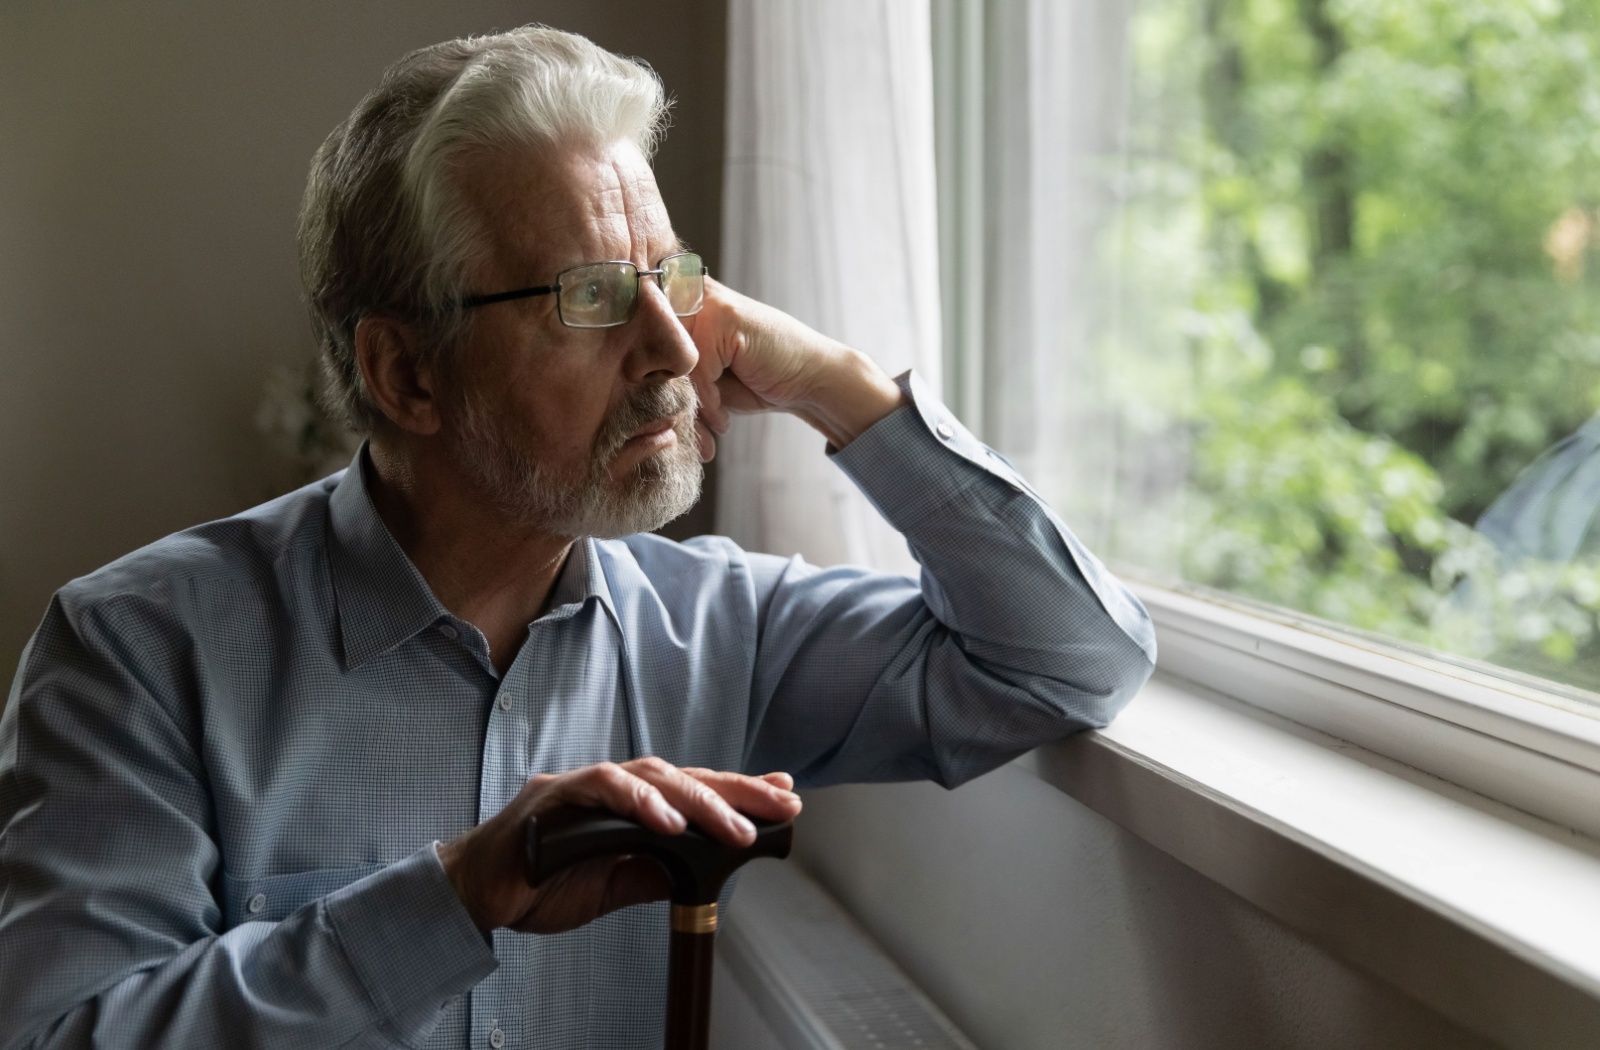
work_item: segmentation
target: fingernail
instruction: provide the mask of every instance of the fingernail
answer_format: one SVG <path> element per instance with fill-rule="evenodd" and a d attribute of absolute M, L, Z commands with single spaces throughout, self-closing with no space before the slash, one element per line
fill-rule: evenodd
<path fill-rule="evenodd" d="M 736 814 L 734 818 L 735 827 L 742 832 L 753 835 L 755 832 L 755 827 L 750 821 L 742 816 Z"/>
<path fill-rule="evenodd" d="M 682 814 L 662 800 L 657 800 L 656 805 L 658 812 L 674 830 L 682 830 L 687 824 Z"/>

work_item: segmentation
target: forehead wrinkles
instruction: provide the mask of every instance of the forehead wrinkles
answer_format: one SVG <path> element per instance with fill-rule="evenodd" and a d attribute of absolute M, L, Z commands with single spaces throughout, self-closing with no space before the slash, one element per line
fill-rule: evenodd
<path fill-rule="evenodd" d="M 578 237 L 580 231 L 592 222 L 590 194 L 581 191 L 571 157 L 542 156 L 525 151 L 507 152 L 483 150 L 461 168 L 459 187 L 469 201 L 488 239 L 489 255 L 483 262 L 499 278 L 538 276 L 530 271 Z"/>
<path fill-rule="evenodd" d="M 629 146 L 617 146 L 603 152 L 579 150 L 548 158 L 496 156 L 477 173 L 475 193 L 493 236 L 497 268 L 505 279 L 544 280 L 566 266 L 605 259 L 629 259 L 646 266 L 678 248 L 663 204 L 646 162 Z"/>
<path fill-rule="evenodd" d="M 647 164 L 634 150 L 613 150 L 610 156 L 612 171 L 627 227 L 630 253 L 627 257 L 645 266 L 653 266 L 660 256 L 677 249 L 677 243 L 671 232 L 664 205 Z"/>
<path fill-rule="evenodd" d="M 610 164 L 598 164 L 591 171 L 584 192 L 582 221 L 573 227 L 572 232 L 582 244 L 582 258 L 574 258 L 572 262 L 597 261 L 601 259 L 633 259 L 633 241 L 629 208 L 629 196 L 618 177 L 618 173 Z"/>

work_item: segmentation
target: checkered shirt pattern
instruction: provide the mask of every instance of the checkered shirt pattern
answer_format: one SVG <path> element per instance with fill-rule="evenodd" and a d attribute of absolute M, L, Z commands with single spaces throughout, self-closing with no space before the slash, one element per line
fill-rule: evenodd
<path fill-rule="evenodd" d="M 441 606 L 374 512 L 358 466 L 238 516 L 175 534 L 61 589 L 24 654 L 0 728 L 0 1047 L 463 1047 L 652 1049 L 661 1045 L 667 926 L 664 904 L 631 908 L 559 937 L 477 932 L 450 886 L 433 848 L 501 810 L 531 774 L 653 754 L 680 765 L 793 773 L 801 785 L 924 778 L 955 786 L 1039 744 L 1109 720 L 1153 667 L 1154 636 L 1144 612 L 1004 461 L 983 446 L 909 373 L 908 403 L 832 456 L 906 539 L 923 569 L 920 580 L 747 553 L 721 537 L 678 544 L 650 535 L 576 544 L 550 603 L 504 676 L 496 676 L 483 635 Z"/>

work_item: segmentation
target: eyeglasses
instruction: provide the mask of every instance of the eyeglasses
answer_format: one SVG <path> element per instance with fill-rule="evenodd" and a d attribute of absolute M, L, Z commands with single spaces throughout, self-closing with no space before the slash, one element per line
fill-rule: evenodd
<path fill-rule="evenodd" d="M 681 317 L 691 316 L 701 309 L 707 272 L 699 255 L 690 251 L 664 257 L 655 269 L 640 270 L 633 262 L 613 261 L 587 263 L 558 272 L 555 284 L 464 298 L 457 304 L 463 309 L 549 294 L 557 294 L 557 316 L 564 325 L 577 328 L 605 328 L 624 324 L 634 315 L 639 299 L 639 282 L 642 277 L 656 277 L 674 313 Z"/>

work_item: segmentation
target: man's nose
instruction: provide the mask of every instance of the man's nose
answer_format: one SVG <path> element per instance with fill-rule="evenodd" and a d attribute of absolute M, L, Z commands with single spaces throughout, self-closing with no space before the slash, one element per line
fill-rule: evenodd
<path fill-rule="evenodd" d="M 632 338 L 626 363 L 627 377 L 632 383 L 657 382 L 689 374 L 698 362 L 698 352 L 683 323 L 673 312 L 665 292 L 654 279 L 647 278 L 640 280 L 640 298 L 635 315 L 624 328 Z"/>

